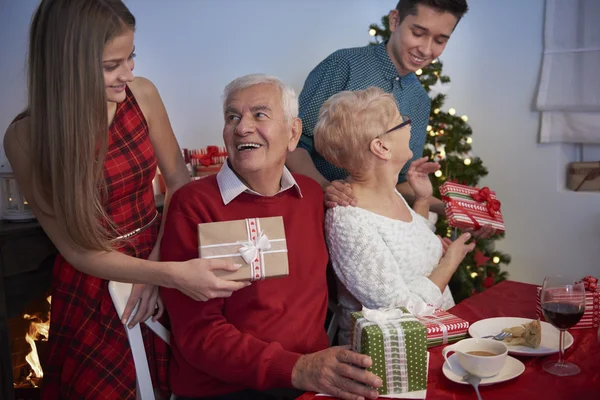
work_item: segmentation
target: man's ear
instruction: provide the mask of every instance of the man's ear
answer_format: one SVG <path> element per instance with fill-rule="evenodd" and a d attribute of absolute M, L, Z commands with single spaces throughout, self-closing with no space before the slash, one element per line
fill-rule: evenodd
<path fill-rule="evenodd" d="M 389 19 L 389 28 L 391 32 L 395 32 L 396 30 L 399 26 L 400 17 L 398 12 L 397 9 L 392 9 L 394 10 L 391 10 L 388 17 Z"/>
<path fill-rule="evenodd" d="M 381 138 L 377 137 L 370 142 L 370 151 L 377 157 L 383 160 L 389 160 L 391 157 L 391 152 L 384 142 Z"/>
<path fill-rule="evenodd" d="M 288 151 L 290 152 L 294 151 L 297 146 L 299 140 L 302 133 L 302 121 L 298 118 L 294 118 L 290 124 L 290 133 L 288 145 Z"/>

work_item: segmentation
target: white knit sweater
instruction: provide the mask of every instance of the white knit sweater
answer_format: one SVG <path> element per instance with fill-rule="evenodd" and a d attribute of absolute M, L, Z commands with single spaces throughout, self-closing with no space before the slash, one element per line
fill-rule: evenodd
<path fill-rule="evenodd" d="M 409 207 L 412 218 L 411 223 L 388 218 L 359 207 L 337 207 L 327 210 L 325 220 L 325 227 L 331 260 L 338 279 L 338 300 L 341 310 L 339 340 L 341 345 L 349 343 L 350 313 L 362 309 L 361 304 L 371 309 L 399 306 L 405 306 L 409 304 L 426 303 L 442 309 L 447 309 L 455 305 L 448 287 L 442 294 L 434 283 L 427 278 L 437 266 L 442 255 L 442 246 L 440 240 L 433 234 L 424 218 L 416 213 Z"/>

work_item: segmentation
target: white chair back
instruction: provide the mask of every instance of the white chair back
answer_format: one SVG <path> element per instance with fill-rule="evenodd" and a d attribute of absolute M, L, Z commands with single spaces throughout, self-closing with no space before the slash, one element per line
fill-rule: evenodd
<path fill-rule="evenodd" d="M 155 400 L 154 392 L 142 335 L 140 324 L 138 324 L 130 330 L 125 324 L 124 327 L 129 341 L 135 366 L 136 374 L 137 400 Z M 108 286 L 111 297 L 119 317 L 121 319 L 133 287 L 131 283 L 126 283 L 110 281 Z M 149 328 L 167 343 L 170 344 L 170 332 L 161 324 L 148 319 L 145 323 Z M 135 315 L 138 306 L 137 305 L 131 315 Z"/>

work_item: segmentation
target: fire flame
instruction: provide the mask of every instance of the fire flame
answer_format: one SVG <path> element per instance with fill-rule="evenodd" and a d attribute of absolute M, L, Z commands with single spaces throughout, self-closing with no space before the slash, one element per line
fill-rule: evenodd
<path fill-rule="evenodd" d="M 28 378 L 43 378 L 43 372 L 39 358 L 35 341 L 40 340 L 44 341 L 48 340 L 50 320 L 50 312 L 44 320 L 38 315 L 32 316 L 24 313 L 24 318 L 31 321 L 29 328 L 29 331 L 26 335 L 25 340 L 31 347 L 31 352 L 26 356 L 26 360 L 30 366 L 32 371 Z M 46 300 L 51 304 L 51 296 L 48 296 Z"/>

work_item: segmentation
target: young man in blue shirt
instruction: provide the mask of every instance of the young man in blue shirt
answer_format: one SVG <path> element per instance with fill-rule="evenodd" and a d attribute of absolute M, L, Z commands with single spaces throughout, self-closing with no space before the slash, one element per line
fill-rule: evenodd
<path fill-rule="evenodd" d="M 326 58 L 309 74 L 299 98 L 300 106 L 299 116 L 303 124 L 303 131 L 298 148 L 287 157 L 287 166 L 292 171 L 306 175 L 316 180 L 324 188 L 327 206 L 354 204 L 351 188 L 343 180 L 348 174 L 343 170 L 328 163 L 314 148 L 313 131 L 321 105 L 331 96 L 343 90 L 360 90 L 375 85 L 394 95 L 401 113 L 411 118 L 412 122 L 410 145 L 414 160 L 422 157 L 430 111 L 430 99 L 414 72 L 427 66 L 441 55 L 455 27 L 468 9 L 466 0 L 400 0 L 389 15 L 391 35 L 388 41 L 375 46 L 368 46 L 338 50 Z M 397 189 L 411 204 L 415 195 L 406 181 L 406 173 L 410 165 L 410 160 L 399 175 Z M 444 216 L 443 204 L 439 199 L 431 198 L 431 210 Z"/>

